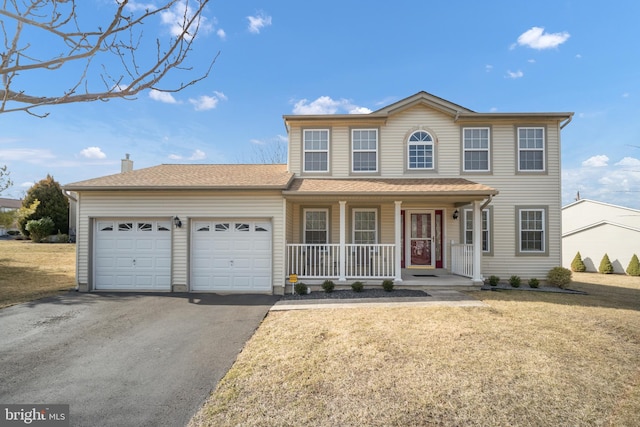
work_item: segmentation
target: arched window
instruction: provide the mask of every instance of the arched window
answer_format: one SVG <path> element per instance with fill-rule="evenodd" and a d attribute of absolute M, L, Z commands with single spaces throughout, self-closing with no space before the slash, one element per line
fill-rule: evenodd
<path fill-rule="evenodd" d="M 432 137 L 428 132 L 421 130 L 412 133 L 408 140 L 408 169 L 434 169 L 434 141 Z"/>

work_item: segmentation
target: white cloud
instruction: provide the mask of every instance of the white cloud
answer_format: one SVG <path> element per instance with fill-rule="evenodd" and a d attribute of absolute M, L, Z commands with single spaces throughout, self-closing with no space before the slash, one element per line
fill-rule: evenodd
<path fill-rule="evenodd" d="M 226 101 L 228 98 L 223 92 L 214 91 L 214 96 L 203 95 L 197 98 L 190 98 L 189 101 L 194 107 L 195 111 L 204 111 L 213 109 L 217 107 L 219 101 Z"/>
<path fill-rule="evenodd" d="M 201 160 L 205 158 L 206 158 L 206 153 L 201 150 L 197 149 L 196 149 L 188 159 L 189 160 Z"/>
<path fill-rule="evenodd" d="M 493 71 L 493 65 L 488 64 L 486 65 L 485 66 L 485 70 L 486 72 L 490 72 Z"/>
<path fill-rule="evenodd" d="M 197 149 L 190 156 L 185 159 L 191 161 L 206 159 L 206 153 L 199 149 Z M 171 154 L 167 157 L 172 160 L 182 160 L 186 158 L 182 156 L 175 154 Z"/>
<path fill-rule="evenodd" d="M 217 35 L 220 39 L 225 40 L 226 38 L 226 32 L 222 29 L 218 29 L 216 32 Z"/>
<path fill-rule="evenodd" d="M 154 4 L 148 3 L 141 3 L 133 1 L 134 2 L 130 1 L 124 8 L 132 12 L 149 10 L 150 11 L 156 10 L 157 8 Z"/>
<path fill-rule="evenodd" d="M 22 148 L 18 149 L 14 149 L 0 150 L 0 158 L 3 161 L 23 161 L 34 164 L 40 164 L 55 158 L 51 151 L 43 149 L 37 149 Z"/>
<path fill-rule="evenodd" d="M 28 181 L 20 184 L 20 187 L 23 188 L 31 188 L 34 184 L 35 186 L 35 182 Z"/>
<path fill-rule="evenodd" d="M 534 59 L 530 59 L 526 61 L 529 63 L 536 63 L 536 60 Z"/>
<path fill-rule="evenodd" d="M 256 34 L 260 33 L 261 29 L 272 24 L 272 17 L 265 15 L 261 12 L 254 16 L 247 16 L 249 23 L 248 28 L 249 32 Z"/>
<path fill-rule="evenodd" d="M 580 54 L 576 54 L 575 57 L 577 59 L 581 59 L 582 57 L 582 55 Z"/>
<path fill-rule="evenodd" d="M 322 96 L 311 102 L 306 99 L 302 99 L 294 103 L 293 113 L 309 115 L 318 114 L 318 115 L 325 114 L 347 113 L 352 114 L 366 114 L 371 113 L 371 110 L 365 107 L 361 107 L 353 104 L 349 101 L 345 99 L 335 100 L 327 96 Z"/>
<path fill-rule="evenodd" d="M 562 175 L 562 193 L 563 205 L 570 203 L 574 200 L 577 191 L 579 191 L 582 198 L 584 198 L 640 209 L 640 200 L 637 193 L 640 188 L 640 172 L 631 171 L 620 168 L 608 168 L 604 167 L 596 168 L 587 166 L 582 168 L 570 169 L 563 168 Z"/>
<path fill-rule="evenodd" d="M 159 91 L 155 89 L 151 89 L 149 93 L 149 97 L 152 99 L 163 103 L 174 104 L 178 103 L 178 102 L 173 96 L 171 93 Z"/>
<path fill-rule="evenodd" d="M 168 27 L 172 36 L 180 36 L 184 31 L 183 26 L 185 22 L 185 19 L 191 19 L 196 11 L 190 6 L 187 0 L 180 0 L 171 8 L 165 11 L 160 14 L 162 23 Z M 206 33 L 213 30 L 213 26 L 205 16 L 201 14 L 199 17 L 198 27 L 198 31 Z M 185 34 L 185 39 L 190 39 L 193 35 L 189 34 Z"/>
<path fill-rule="evenodd" d="M 631 95 L 627 92 L 626 92 L 622 94 L 622 97 L 625 98 L 629 98 L 630 96 Z"/>
<path fill-rule="evenodd" d="M 634 167 L 639 167 L 640 169 L 640 159 L 635 158 L 631 157 L 624 157 L 623 159 L 616 163 L 615 162 L 615 166 Z"/>
<path fill-rule="evenodd" d="M 107 157 L 105 153 L 99 148 L 101 147 L 92 146 L 94 147 L 89 147 L 84 149 L 80 151 L 80 155 L 85 158 L 90 159 L 103 159 Z"/>
<path fill-rule="evenodd" d="M 267 143 L 263 140 L 255 139 L 250 139 L 250 143 L 257 145 L 264 145 Z"/>
<path fill-rule="evenodd" d="M 586 160 L 582 162 L 582 166 L 585 167 L 593 167 L 597 168 L 604 167 L 608 166 L 608 162 L 609 160 L 608 156 L 604 155 L 595 155 L 597 156 L 593 156 Z"/>
<path fill-rule="evenodd" d="M 513 72 L 510 70 L 508 70 L 507 73 L 506 77 L 511 79 L 515 79 L 522 78 L 524 75 L 524 73 L 520 70 Z"/>
<path fill-rule="evenodd" d="M 524 46 L 539 50 L 555 48 L 569 39 L 570 34 L 566 31 L 558 33 L 544 33 L 544 28 L 534 26 L 519 36 L 517 40 L 517 45 Z"/>

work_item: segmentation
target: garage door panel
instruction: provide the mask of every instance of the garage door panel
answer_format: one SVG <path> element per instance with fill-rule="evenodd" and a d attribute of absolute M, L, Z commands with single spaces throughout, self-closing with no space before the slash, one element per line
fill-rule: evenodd
<path fill-rule="evenodd" d="M 235 221 L 212 221 L 195 221 L 192 227 L 191 282 L 191 289 L 196 290 L 224 291 L 233 292 L 260 291 L 271 291 L 271 262 L 272 256 L 271 231 L 271 224 L 265 221 L 257 222 L 245 220 Z M 212 257 L 205 263 L 200 260 L 205 252 Z M 209 284 L 204 283 L 203 277 L 210 277 Z M 211 232 L 200 232 L 199 229 L 207 229 Z"/>
<path fill-rule="evenodd" d="M 120 220 L 100 220 L 96 221 L 95 254 L 95 288 L 99 290 L 117 289 L 122 290 L 171 290 L 171 241 L 170 222 L 148 220 L 122 219 Z"/>

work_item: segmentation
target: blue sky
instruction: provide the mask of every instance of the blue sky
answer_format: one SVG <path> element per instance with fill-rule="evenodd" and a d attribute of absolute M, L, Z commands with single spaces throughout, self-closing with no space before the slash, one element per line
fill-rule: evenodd
<path fill-rule="evenodd" d="M 43 120 L 20 112 L 0 114 L 0 165 L 7 164 L 15 185 L 1 196 L 19 198 L 32 184 L 50 174 L 62 184 L 117 173 L 125 153 L 130 153 L 137 169 L 164 163 L 251 163 L 255 149 L 287 139 L 281 115 L 299 113 L 343 113 L 371 111 L 423 90 L 478 112 L 576 112 L 573 121 L 564 129 L 562 142 L 563 204 L 571 203 L 579 190 L 581 197 L 640 209 L 640 25 L 640 2 L 633 0 L 609 2 L 586 0 L 455 2 L 415 0 L 380 3 L 326 0 L 322 2 L 269 1 L 213 1 L 206 10 L 206 31 L 201 33 L 188 62 L 196 71 L 168 76 L 167 86 L 195 77 L 219 50 L 220 54 L 208 79 L 175 94 L 144 92 L 134 101 L 125 100 L 47 107 L 36 112 L 51 114 Z M 32 90 L 48 91 L 47 85 L 64 80 L 64 76 L 52 71 L 46 78 L 23 76 L 20 84 Z M 87 0 L 79 3 L 90 20 L 104 15 L 109 0 Z M 156 27 L 144 28 L 148 37 L 165 37 L 171 28 L 158 20 Z M 48 48 L 44 40 L 38 40 L 38 48 Z"/>

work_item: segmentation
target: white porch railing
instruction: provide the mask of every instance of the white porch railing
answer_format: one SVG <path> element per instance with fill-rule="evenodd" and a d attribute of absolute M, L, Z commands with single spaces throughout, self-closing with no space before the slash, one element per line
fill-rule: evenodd
<path fill-rule="evenodd" d="M 452 252 L 451 261 L 452 273 L 458 275 L 471 278 L 473 275 L 473 244 L 451 244 Z"/>
<path fill-rule="evenodd" d="M 295 274 L 300 278 L 335 279 L 340 277 L 340 244 L 287 244 L 287 263 L 288 275 Z M 395 244 L 345 244 L 345 278 L 395 278 Z"/>

